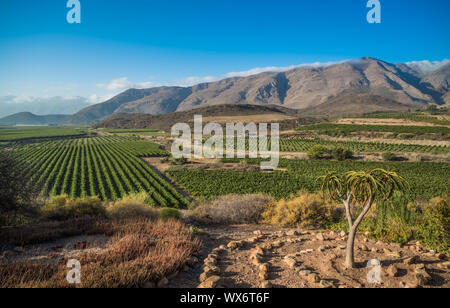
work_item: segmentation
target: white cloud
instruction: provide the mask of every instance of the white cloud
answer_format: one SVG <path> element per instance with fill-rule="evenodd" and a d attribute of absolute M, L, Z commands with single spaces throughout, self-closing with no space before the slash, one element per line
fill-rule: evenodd
<path fill-rule="evenodd" d="M 189 77 L 184 79 L 174 81 L 173 84 L 179 86 L 186 86 L 184 87 L 196 85 L 201 83 L 205 83 L 212 82 L 219 80 L 219 78 L 211 76 L 200 77 L 194 76 Z"/>
<path fill-rule="evenodd" d="M 415 61 L 407 62 L 406 65 L 419 72 L 420 73 L 431 73 L 446 65 L 450 63 L 450 59 L 445 59 L 441 61 L 431 61 L 427 60 L 419 61 Z"/>
<path fill-rule="evenodd" d="M 106 84 L 97 84 L 97 88 L 113 91 L 120 90 L 124 90 L 132 88 L 140 89 L 149 88 L 153 87 L 158 85 L 151 82 L 143 82 L 137 83 L 129 81 L 126 77 L 122 77 L 122 78 L 115 79 Z"/>

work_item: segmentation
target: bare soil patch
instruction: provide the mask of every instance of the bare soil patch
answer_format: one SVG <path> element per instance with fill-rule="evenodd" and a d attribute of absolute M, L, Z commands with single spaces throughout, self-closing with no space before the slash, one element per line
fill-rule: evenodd
<path fill-rule="evenodd" d="M 382 119 L 360 118 L 344 118 L 336 121 L 335 123 L 340 124 L 347 124 L 370 125 L 380 125 L 403 126 L 444 126 L 442 125 L 438 125 L 431 123 L 421 122 L 417 122 L 409 120 L 403 119 Z M 446 126 L 444 127 L 448 127 L 450 126 Z"/>

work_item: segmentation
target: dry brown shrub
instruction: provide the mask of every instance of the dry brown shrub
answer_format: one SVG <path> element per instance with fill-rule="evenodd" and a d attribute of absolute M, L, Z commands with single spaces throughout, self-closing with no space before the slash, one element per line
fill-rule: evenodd
<path fill-rule="evenodd" d="M 104 230 L 108 229 L 112 236 L 106 248 L 99 252 L 89 252 L 81 253 L 78 259 L 82 266 L 82 283 L 78 285 L 69 285 L 66 279 L 68 268 L 66 267 L 67 259 L 57 266 L 26 264 L 11 265 L 0 263 L 0 287 L 64 287 L 100 288 L 139 287 L 148 282 L 157 280 L 182 268 L 188 258 L 199 250 L 200 246 L 198 239 L 194 239 L 188 227 L 181 222 L 172 220 L 168 221 L 154 220 L 146 218 L 134 218 L 132 219 L 108 221 L 103 222 Z"/>
<path fill-rule="evenodd" d="M 258 223 L 265 208 L 266 204 L 273 201 L 273 198 L 260 194 L 253 194 L 251 195 L 230 195 L 219 197 L 212 201 L 205 201 L 198 205 L 188 216 L 188 220 L 194 223 L 201 224 L 245 224 Z"/>

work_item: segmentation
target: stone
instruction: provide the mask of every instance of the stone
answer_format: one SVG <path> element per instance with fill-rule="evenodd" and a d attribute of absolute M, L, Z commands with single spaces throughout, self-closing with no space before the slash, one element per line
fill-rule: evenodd
<path fill-rule="evenodd" d="M 360 248 L 360 250 L 365 252 L 369 251 L 368 247 L 365 245 L 361 245 Z"/>
<path fill-rule="evenodd" d="M 268 272 L 266 272 L 260 271 L 259 274 L 259 279 L 262 281 L 264 281 L 268 279 L 269 277 L 269 276 Z"/>
<path fill-rule="evenodd" d="M 323 288 L 333 288 L 334 286 L 332 282 L 325 280 L 320 280 L 320 287 Z"/>
<path fill-rule="evenodd" d="M 399 271 L 398 267 L 394 264 L 393 264 L 389 266 L 386 271 L 389 276 L 392 277 L 398 277 L 399 275 Z"/>
<path fill-rule="evenodd" d="M 224 250 L 226 250 L 226 246 L 225 245 L 221 245 L 220 244 L 219 249 Z"/>
<path fill-rule="evenodd" d="M 205 265 L 213 265 L 217 264 L 217 260 L 214 258 L 209 258 L 209 257 L 205 259 L 204 262 Z"/>
<path fill-rule="evenodd" d="M 300 251 L 300 254 L 306 254 L 311 253 L 315 250 L 311 249 L 308 249 Z"/>
<path fill-rule="evenodd" d="M 261 261 L 259 257 L 257 256 L 253 256 L 251 255 L 249 259 L 252 264 L 259 267 L 261 265 Z"/>
<path fill-rule="evenodd" d="M 414 257 L 407 258 L 403 260 L 403 262 L 405 265 L 409 265 L 417 263 L 419 261 L 419 257 L 417 256 L 412 256 Z"/>
<path fill-rule="evenodd" d="M 415 269 L 415 279 L 417 284 L 420 285 L 420 286 L 429 284 L 432 280 L 431 276 L 428 273 L 426 269 L 427 268 L 420 268 L 420 267 Z"/>
<path fill-rule="evenodd" d="M 316 239 L 320 241 L 324 241 L 325 239 L 323 234 L 322 233 L 318 233 L 316 236 Z"/>
<path fill-rule="evenodd" d="M 251 243 L 254 243 L 258 241 L 259 240 L 255 237 L 251 237 L 253 238 L 249 238 L 247 241 Z"/>
<path fill-rule="evenodd" d="M 288 265 L 289 268 L 294 269 L 296 267 L 297 263 L 298 262 L 294 259 L 290 257 L 285 257 L 283 260 L 286 265 Z"/>
<path fill-rule="evenodd" d="M 260 230 L 257 230 L 253 232 L 253 234 L 258 236 L 263 234 L 262 233 Z"/>
<path fill-rule="evenodd" d="M 446 261 L 448 260 L 448 258 L 446 254 L 441 253 L 440 252 L 437 256 L 439 260 Z"/>
<path fill-rule="evenodd" d="M 313 283 L 318 283 L 320 282 L 320 278 L 317 274 L 313 273 L 307 276 L 307 279 L 310 283 L 315 284 Z"/>
<path fill-rule="evenodd" d="M 376 253 L 380 252 L 379 251 L 376 247 L 373 247 L 371 250 L 371 252 Z"/>
<path fill-rule="evenodd" d="M 217 287 L 218 284 L 221 278 L 218 276 L 211 276 L 200 284 L 197 288 L 209 288 L 209 289 Z"/>
<path fill-rule="evenodd" d="M 272 284 L 268 281 L 262 281 L 261 284 L 261 288 L 265 289 L 272 288 Z"/>
<path fill-rule="evenodd" d="M 302 271 L 298 271 L 298 274 L 301 276 L 307 276 L 313 273 L 311 272 L 313 271 L 307 270 L 300 270 Z"/>
<path fill-rule="evenodd" d="M 169 280 L 165 277 L 163 278 L 162 279 L 158 281 L 157 286 L 157 288 L 162 288 L 166 287 L 169 283 Z"/>
<path fill-rule="evenodd" d="M 337 247 L 341 250 L 345 250 L 346 248 L 346 246 L 345 245 L 341 245 Z"/>
<path fill-rule="evenodd" d="M 272 245 L 274 248 L 278 248 L 282 246 L 282 242 L 278 240 L 276 242 L 275 240 L 272 244 Z"/>
<path fill-rule="evenodd" d="M 233 249 L 237 249 L 238 247 L 238 246 L 237 242 L 233 241 L 231 242 L 229 242 L 227 246 L 228 248 Z"/>
<path fill-rule="evenodd" d="M 208 276 L 219 275 L 221 272 L 220 268 L 216 267 L 218 266 L 212 266 L 214 267 L 205 267 L 204 272 L 204 273 L 208 273 L 210 275 Z"/>
<path fill-rule="evenodd" d="M 287 231 L 286 234 L 288 236 L 297 236 L 298 234 L 299 233 L 295 230 L 289 230 L 291 231 Z"/>
<path fill-rule="evenodd" d="M 346 237 L 347 235 L 348 234 L 344 231 L 341 231 L 339 235 L 341 237 Z"/>
<path fill-rule="evenodd" d="M 263 250 L 272 250 L 273 247 L 272 246 L 270 243 L 265 243 L 260 246 Z"/>
<path fill-rule="evenodd" d="M 262 272 L 268 272 L 270 268 L 271 267 L 267 264 L 262 264 L 259 266 L 259 270 Z"/>

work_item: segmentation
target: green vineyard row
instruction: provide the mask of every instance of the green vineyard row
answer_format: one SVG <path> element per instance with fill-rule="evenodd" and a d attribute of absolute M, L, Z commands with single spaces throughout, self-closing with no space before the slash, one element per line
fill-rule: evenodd
<path fill-rule="evenodd" d="M 56 140 L 15 147 L 13 153 L 21 163 L 20 167 L 23 173 L 31 178 L 31 184 L 41 188 L 43 195 L 48 196 L 67 194 L 72 198 L 88 196 L 98 196 L 103 200 L 115 201 L 133 192 L 145 191 L 149 193 L 152 205 L 159 206 L 184 207 L 188 204 L 188 200 L 179 193 L 166 181 L 157 174 L 153 169 L 140 159 L 140 157 L 163 156 L 168 154 L 157 145 L 150 143 L 141 139 L 132 137 L 96 137 L 66 140 Z"/>

